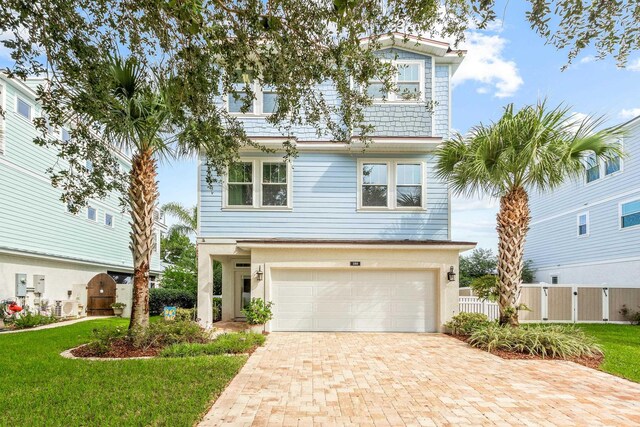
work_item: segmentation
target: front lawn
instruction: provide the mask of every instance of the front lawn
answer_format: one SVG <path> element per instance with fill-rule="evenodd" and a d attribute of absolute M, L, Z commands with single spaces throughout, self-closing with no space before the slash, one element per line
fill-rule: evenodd
<path fill-rule="evenodd" d="M 594 337 L 601 346 L 605 356 L 604 361 L 600 368 L 604 371 L 636 382 L 640 382 L 640 326 L 617 324 L 579 324 L 578 326 L 588 334 Z"/>
<path fill-rule="evenodd" d="M 145 360 L 99 361 L 73 360 L 62 358 L 60 352 L 90 341 L 92 328 L 106 326 L 126 326 L 128 319 L 100 319 L 52 329 L 14 334 L 0 334 L 0 382 L 3 386 L 0 395 L 0 406 L 5 417 L 9 417 L 15 425 L 36 425 L 59 426 L 79 425 L 122 426 L 191 426 L 201 417 L 246 361 L 246 356 L 216 356 L 185 358 L 161 358 Z"/>

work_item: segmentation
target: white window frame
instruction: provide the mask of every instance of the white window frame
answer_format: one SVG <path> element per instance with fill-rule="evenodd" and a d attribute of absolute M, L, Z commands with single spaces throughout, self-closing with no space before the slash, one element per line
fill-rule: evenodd
<path fill-rule="evenodd" d="M 559 285 L 560 283 L 560 274 L 558 273 L 550 273 L 549 276 L 549 284 L 554 285 Z M 554 284 L 553 281 L 553 277 L 556 277 L 557 279 L 557 283 Z"/>
<path fill-rule="evenodd" d="M 584 211 L 586 212 L 581 212 L 577 214 L 576 219 L 576 234 L 578 238 L 582 238 L 589 237 L 590 235 L 590 220 L 589 211 Z M 580 234 L 580 218 L 583 216 L 587 217 L 586 218 L 586 233 L 584 234 Z"/>
<path fill-rule="evenodd" d="M 110 228 L 115 228 L 115 216 L 112 214 L 108 212 L 105 212 L 104 215 L 104 221 L 103 223 L 105 227 Z M 106 220 L 107 216 L 110 216 L 111 218 L 111 225 L 108 225 Z"/>
<path fill-rule="evenodd" d="M 89 221 L 93 222 L 97 222 L 98 216 L 98 210 L 97 208 L 90 205 L 87 207 L 86 219 Z M 93 219 L 92 220 L 89 216 L 90 209 L 93 209 L 95 212 L 95 218 Z"/>
<path fill-rule="evenodd" d="M 19 95 L 16 94 L 15 99 L 15 112 L 17 116 L 23 120 L 25 120 L 32 124 L 33 124 L 34 110 L 34 105 L 29 101 Z M 29 111 L 30 113 L 28 118 L 22 115 L 19 111 L 18 107 L 19 101 L 21 101 L 28 105 L 30 109 Z"/>
<path fill-rule="evenodd" d="M 589 182 L 587 176 L 587 168 L 585 168 L 585 184 L 590 185 L 594 184 L 608 178 L 616 176 L 620 174 L 624 171 L 624 160 L 621 156 L 619 159 L 620 166 L 619 170 L 609 174 L 606 173 L 606 160 L 602 159 L 598 159 L 598 164 L 599 178 Z M 620 139 L 619 142 L 622 149 L 624 150 L 624 143 L 623 139 Z"/>
<path fill-rule="evenodd" d="M 285 162 L 281 157 L 262 157 L 260 158 L 241 158 L 239 162 L 252 164 L 253 205 L 229 205 L 228 202 L 228 170 L 223 177 L 222 194 L 222 209 L 232 211 L 245 211 L 262 210 L 269 211 L 273 210 L 278 211 L 288 211 L 293 209 L 293 182 L 292 163 L 289 161 Z M 285 163 L 287 167 L 287 206 L 263 206 L 262 199 L 263 170 L 262 165 L 265 163 Z"/>
<path fill-rule="evenodd" d="M 361 158 L 357 162 L 357 211 L 426 211 L 427 203 L 427 186 L 426 161 L 422 160 L 408 158 L 404 159 Z M 363 166 L 368 163 L 383 164 L 387 164 L 387 206 L 383 207 L 363 206 L 362 201 L 363 179 Z M 410 207 L 397 206 L 397 165 L 407 164 L 412 165 L 419 164 L 421 167 L 421 185 L 422 189 L 421 206 Z"/>
<path fill-rule="evenodd" d="M 386 62 L 390 62 L 396 69 L 402 65 L 419 65 L 419 78 L 420 96 L 416 99 L 410 99 L 406 100 L 401 98 L 398 94 L 393 91 L 390 91 L 386 99 L 380 98 L 372 98 L 374 104 L 415 104 L 424 103 L 426 100 L 426 90 L 425 75 L 426 69 L 425 60 L 418 60 L 401 59 L 397 60 L 386 60 Z M 398 73 L 397 70 L 392 80 L 393 84 L 397 86 L 398 80 Z M 380 80 L 370 80 L 373 82 L 380 82 Z"/>
<path fill-rule="evenodd" d="M 229 103 L 232 98 L 232 94 L 225 94 L 225 105 L 228 113 L 233 116 L 244 117 L 268 117 L 274 113 L 268 112 L 264 112 L 264 96 L 263 98 L 264 91 L 262 86 L 255 80 L 248 86 L 252 86 L 255 97 L 252 101 L 253 103 L 253 111 L 244 113 L 242 112 L 231 112 L 229 108 Z M 274 90 L 269 90 L 266 92 L 271 92 L 278 93 Z"/>
<path fill-rule="evenodd" d="M 621 231 L 637 230 L 640 229 L 640 224 L 627 227 L 623 227 L 622 224 L 622 206 L 625 204 L 640 201 L 640 197 L 634 197 L 636 198 L 627 199 L 620 202 L 619 201 L 618 208 L 618 229 Z"/>

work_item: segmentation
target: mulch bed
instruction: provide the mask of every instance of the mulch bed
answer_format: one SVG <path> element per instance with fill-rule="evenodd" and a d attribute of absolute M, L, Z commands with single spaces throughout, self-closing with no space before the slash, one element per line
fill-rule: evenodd
<path fill-rule="evenodd" d="M 564 358 L 554 357 L 544 357 L 536 355 L 506 351 L 504 350 L 495 350 L 490 352 L 491 353 L 504 359 L 513 360 L 543 360 L 541 361 L 559 360 L 568 361 L 583 365 L 593 369 L 599 369 L 604 359 L 604 355 L 599 355 L 591 357 Z M 466 343 L 468 340 L 468 336 L 456 335 L 451 334 L 450 336 Z"/>
<path fill-rule="evenodd" d="M 86 358 L 90 357 L 105 358 L 121 358 L 144 357 L 156 357 L 162 349 L 158 347 L 153 347 L 145 349 L 135 347 L 127 340 L 117 340 L 112 343 L 110 350 L 106 353 L 97 353 L 88 346 L 86 345 L 76 348 L 71 351 L 71 354 L 76 357 L 82 357 Z"/>

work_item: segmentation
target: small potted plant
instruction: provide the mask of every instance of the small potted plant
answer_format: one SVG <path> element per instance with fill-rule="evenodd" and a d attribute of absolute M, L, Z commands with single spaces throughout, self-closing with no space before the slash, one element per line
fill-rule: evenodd
<path fill-rule="evenodd" d="M 245 307 L 242 311 L 246 318 L 247 323 L 252 326 L 252 329 L 257 329 L 264 332 L 264 325 L 273 318 L 273 314 L 271 308 L 273 304 L 271 301 L 267 302 L 260 298 L 252 298 L 251 302 Z"/>
<path fill-rule="evenodd" d="M 124 309 L 125 306 L 126 308 L 126 304 L 121 302 L 116 302 L 112 304 L 111 305 L 112 310 L 113 308 L 114 315 L 121 317 L 123 313 Z"/>

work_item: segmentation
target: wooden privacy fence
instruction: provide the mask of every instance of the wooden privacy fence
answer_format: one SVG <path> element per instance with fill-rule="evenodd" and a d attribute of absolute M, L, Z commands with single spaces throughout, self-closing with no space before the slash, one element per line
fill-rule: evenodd
<path fill-rule="evenodd" d="M 627 321 L 619 311 L 625 306 L 634 311 L 640 311 L 640 285 L 630 286 L 609 286 L 605 284 L 560 284 L 554 285 L 542 283 L 538 284 L 522 284 L 518 302 L 526 305 L 531 310 L 523 310 L 518 313 L 521 322 L 622 322 Z M 491 320 L 498 319 L 498 307 L 496 303 L 480 301 L 476 296 L 459 296 L 459 308 L 461 312 L 485 313 Z M 471 293 L 462 288 L 461 295 Z"/>

